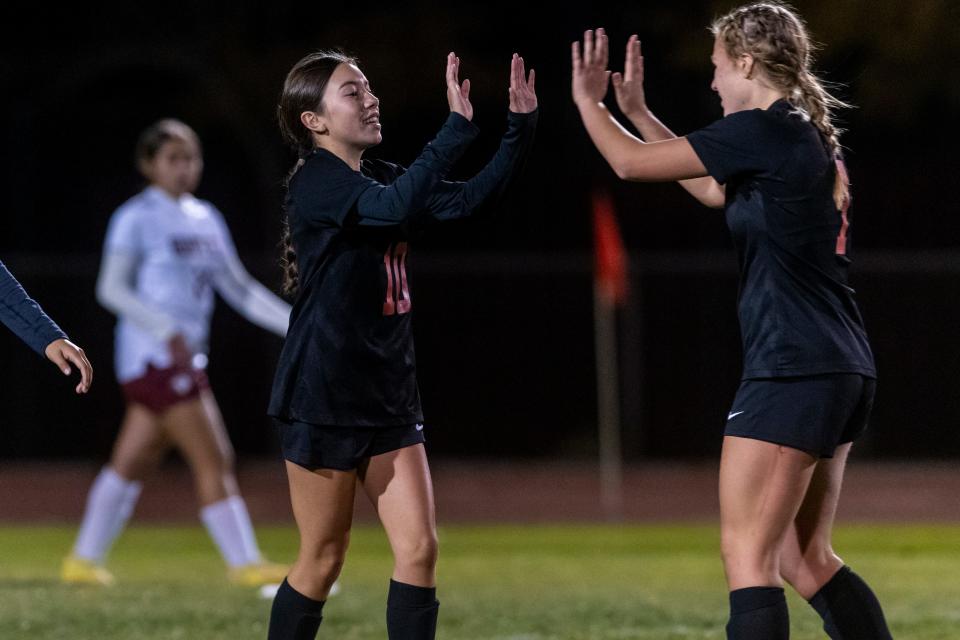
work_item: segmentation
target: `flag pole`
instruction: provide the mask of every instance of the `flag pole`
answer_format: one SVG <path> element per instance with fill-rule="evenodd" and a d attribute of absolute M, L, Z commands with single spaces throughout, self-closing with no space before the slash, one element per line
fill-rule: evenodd
<path fill-rule="evenodd" d="M 627 292 L 627 260 L 611 200 L 605 193 L 597 192 L 593 198 L 594 246 L 595 267 L 594 274 L 594 323 L 598 410 L 598 439 L 601 505 L 605 516 L 611 520 L 620 520 L 623 516 L 623 479 L 617 327 L 617 309 L 625 301 Z"/>

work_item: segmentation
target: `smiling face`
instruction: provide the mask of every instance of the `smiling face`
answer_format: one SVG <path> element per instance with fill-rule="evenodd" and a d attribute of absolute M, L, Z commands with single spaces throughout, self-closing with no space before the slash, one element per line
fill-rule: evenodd
<path fill-rule="evenodd" d="M 722 42 L 720 37 L 715 38 L 711 60 L 714 66 L 714 76 L 710 87 L 720 95 L 724 116 L 746 109 L 751 96 L 752 81 L 749 77 L 749 72 L 752 66 L 752 59 L 746 54 L 736 59 L 731 58 Z"/>
<path fill-rule="evenodd" d="M 196 142 L 188 138 L 171 137 L 161 145 L 154 155 L 140 160 L 140 170 L 151 183 L 175 197 L 194 192 L 199 183 L 203 166 L 202 155 Z"/>
<path fill-rule="evenodd" d="M 353 151 L 362 151 L 378 144 L 382 141 L 379 107 L 379 99 L 372 93 L 368 80 L 354 64 L 342 63 L 336 67 L 327 84 L 321 104 L 321 111 L 303 113 L 302 121 L 313 132 L 317 145 L 332 149 L 347 149 Z"/>

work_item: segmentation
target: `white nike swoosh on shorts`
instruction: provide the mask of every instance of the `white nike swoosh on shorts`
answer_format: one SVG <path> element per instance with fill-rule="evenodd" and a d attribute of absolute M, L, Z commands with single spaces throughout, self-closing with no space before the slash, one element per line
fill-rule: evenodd
<path fill-rule="evenodd" d="M 416 423 L 415 428 L 418 431 L 422 431 L 424 427 L 424 425 L 422 424 L 417 424 Z"/>
<path fill-rule="evenodd" d="M 728 414 L 728 420 L 732 419 L 737 416 L 745 412 L 743 411 L 739 411 L 737 412 L 732 412 Z"/>

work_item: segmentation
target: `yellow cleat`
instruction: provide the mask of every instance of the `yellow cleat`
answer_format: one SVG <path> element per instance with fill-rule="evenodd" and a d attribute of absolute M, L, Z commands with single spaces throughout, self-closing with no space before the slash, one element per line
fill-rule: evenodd
<path fill-rule="evenodd" d="M 256 587 L 271 584 L 281 583 L 287 575 L 289 566 L 265 561 L 253 563 L 229 569 L 228 578 L 231 583 L 239 586 Z"/>
<path fill-rule="evenodd" d="M 61 578 L 62 582 L 69 584 L 105 586 L 112 586 L 115 581 L 114 576 L 105 568 L 101 565 L 89 560 L 70 555 L 64 559 L 61 570 Z"/>

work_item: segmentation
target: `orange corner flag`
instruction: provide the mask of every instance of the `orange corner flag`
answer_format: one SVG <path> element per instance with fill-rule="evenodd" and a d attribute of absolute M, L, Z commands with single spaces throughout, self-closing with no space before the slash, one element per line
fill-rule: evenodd
<path fill-rule="evenodd" d="M 594 278 L 597 289 L 607 302 L 619 306 L 625 302 L 628 291 L 627 266 L 627 257 L 611 199 L 608 193 L 599 191 L 594 193 L 592 201 L 594 237 L 594 257 L 595 261 Z"/>

